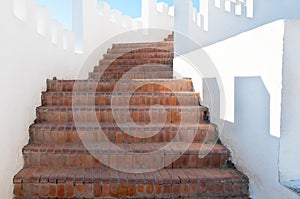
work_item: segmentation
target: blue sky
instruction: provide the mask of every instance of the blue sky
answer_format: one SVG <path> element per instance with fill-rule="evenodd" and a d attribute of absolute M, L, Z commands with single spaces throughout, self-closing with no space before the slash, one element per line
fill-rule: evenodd
<path fill-rule="evenodd" d="M 49 9 L 52 15 L 52 18 L 57 20 L 61 22 L 64 26 L 65 29 L 71 30 L 72 28 L 72 0 L 36 0 L 37 5 L 43 6 Z M 133 18 L 140 17 L 141 15 L 141 0 L 105 0 L 106 2 L 110 4 L 112 9 L 116 9 L 120 10 L 123 14 L 123 15 L 127 15 L 133 17 Z M 158 0 L 158 2 L 165 2 L 169 4 L 169 5 L 173 5 L 173 0 Z M 198 8 L 199 6 L 199 0 L 193 0 L 195 7 Z"/>

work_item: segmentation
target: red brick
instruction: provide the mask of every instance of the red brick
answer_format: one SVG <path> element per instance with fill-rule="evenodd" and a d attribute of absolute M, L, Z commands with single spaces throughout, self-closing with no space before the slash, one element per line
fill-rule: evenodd
<path fill-rule="evenodd" d="M 198 189 L 199 193 L 205 193 L 207 189 L 206 183 L 199 183 L 198 185 Z"/>
<path fill-rule="evenodd" d="M 40 184 L 39 187 L 39 196 L 48 196 L 49 192 L 49 184 Z"/>
<path fill-rule="evenodd" d="M 75 196 L 78 197 L 82 197 L 84 193 L 84 185 L 82 184 L 76 184 L 75 187 Z"/>
<path fill-rule="evenodd" d="M 156 184 L 155 187 L 155 193 L 157 196 L 161 196 L 163 193 L 163 185 Z"/>
<path fill-rule="evenodd" d="M 180 195 L 181 190 L 180 189 L 180 184 L 172 184 L 172 194 L 176 196 L 176 195 Z"/>
<path fill-rule="evenodd" d="M 125 184 L 121 184 L 119 188 L 120 189 L 119 194 L 120 192 L 119 197 L 122 198 L 127 197 L 127 185 Z"/>
<path fill-rule="evenodd" d="M 65 185 L 63 184 L 58 184 L 57 187 L 57 197 L 64 197 L 65 195 Z"/>
<path fill-rule="evenodd" d="M 128 184 L 128 190 L 127 195 L 130 196 L 136 196 L 136 185 L 134 184 Z"/>
<path fill-rule="evenodd" d="M 90 155 L 86 155 L 86 168 L 92 168 L 93 166 L 93 157 Z"/>
<path fill-rule="evenodd" d="M 198 157 L 195 155 L 190 155 L 189 158 L 189 168 L 196 168 L 197 164 Z"/>
<path fill-rule="evenodd" d="M 93 184 L 87 183 L 85 184 L 84 185 L 84 196 L 88 198 L 93 198 L 94 196 Z"/>
<path fill-rule="evenodd" d="M 71 198 L 74 197 L 74 185 L 72 184 L 66 184 L 65 187 L 66 192 L 66 196 L 67 198 Z"/>
<path fill-rule="evenodd" d="M 184 168 L 188 168 L 189 164 L 189 156 L 187 155 L 183 155 L 182 157 L 181 155 L 182 164 L 181 162 L 181 167 Z"/>
<path fill-rule="evenodd" d="M 56 184 L 50 184 L 49 187 L 49 197 L 56 197 L 57 195 L 57 189 Z"/>
<path fill-rule="evenodd" d="M 149 195 L 153 194 L 154 188 L 153 184 L 147 184 L 146 186 L 145 184 L 146 193 Z"/>
<path fill-rule="evenodd" d="M 122 132 L 121 131 L 117 131 L 116 134 L 116 143 L 122 143 Z"/>
<path fill-rule="evenodd" d="M 101 189 L 101 196 L 104 197 L 110 197 L 110 185 L 108 184 L 102 184 Z"/>
<path fill-rule="evenodd" d="M 14 187 L 14 195 L 17 196 L 23 196 L 22 191 L 22 184 L 15 184 Z"/>
<path fill-rule="evenodd" d="M 110 196 L 113 197 L 118 198 L 119 196 L 119 184 L 110 184 Z"/>
<path fill-rule="evenodd" d="M 100 197 L 101 195 L 101 184 L 95 183 L 94 186 L 94 197 Z"/>
<path fill-rule="evenodd" d="M 38 196 L 39 194 L 39 185 L 37 184 L 32 184 L 31 187 L 31 196 Z"/>
<path fill-rule="evenodd" d="M 191 184 L 190 185 L 190 195 L 193 196 L 197 195 L 198 191 L 198 184 L 193 184 L 195 183 Z"/>
<path fill-rule="evenodd" d="M 215 192 L 220 194 L 224 192 L 224 184 L 222 183 L 218 183 L 216 184 L 215 185 Z"/>
<path fill-rule="evenodd" d="M 137 184 L 137 193 L 140 194 L 144 194 L 145 193 L 144 190 L 144 185 L 142 184 Z"/>

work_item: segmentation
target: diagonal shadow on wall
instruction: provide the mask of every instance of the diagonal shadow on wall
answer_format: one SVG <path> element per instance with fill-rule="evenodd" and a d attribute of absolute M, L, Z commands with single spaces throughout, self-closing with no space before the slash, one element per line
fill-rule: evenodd
<path fill-rule="evenodd" d="M 252 198 L 269 198 L 276 199 L 276 193 L 282 192 L 282 187 L 279 182 L 278 172 L 279 168 L 278 162 L 279 148 L 279 139 L 270 135 L 270 95 L 262 79 L 258 75 L 253 77 L 235 77 L 234 82 L 234 122 L 230 122 L 226 120 L 220 119 L 220 94 L 216 78 L 207 78 L 203 80 L 205 83 L 203 90 L 204 97 L 203 102 L 210 107 L 213 107 L 212 122 L 217 123 L 219 127 L 221 141 L 232 151 L 232 160 L 235 165 L 250 178 L 250 193 Z M 267 192 L 264 190 L 273 190 L 273 192 Z"/>

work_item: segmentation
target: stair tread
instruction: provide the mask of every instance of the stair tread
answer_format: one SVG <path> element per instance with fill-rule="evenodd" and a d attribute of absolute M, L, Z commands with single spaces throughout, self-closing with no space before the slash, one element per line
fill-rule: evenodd
<path fill-rule="evenodd" d="M 122 94 L 135 96 L 133 95 L 195 95 L 200 94 L 200 92 L 188 91 L 172 91 L 174 92 L 167 91 L 161 92 L 155 91 L 147 92 L 143 91 L 139 92 L 133 92 L 133 93 L 125 91 L 120 91 L 122 92 L 116 92 L 116 94 Z M 109 92 L 102 92 L 97 91 L 93 92 L 89 91 L 45 91 L 41 93 L 44 94 L 55 94 L 59 95 L 61 94 L 65 95 L 84 94 L 103 95 L 112 95 L 115 93 Z"/>
<path fill-rule="evenodd" d="M 170 68 L 169 70 L 165 70 L 156 72 L 146 71 L 136 71 L 132 70 L 128 72 L 112 72 L 108 71 L 102 72 L 91 72 L 88 74 L 108 74 L 106 75 L 113 74 L 124 74 L 124 75 L 128 74 L 126 75 L 131 74 L 143 74 L 147 75 L 152 74 L 150 75 L 155 75 L 163 73 L 173 73 L 173 72 Z"/>
<path fill-rule="evenodd" d="M 130 44 L 128 45 L 133 44 L 136 45 L 134 44 L 140 45 L 149 44 L 149 45 L 164 44 L 174 44 L 174 42 L 156 41 L 158 42 L 153 41 L 155 42 L 135 42 L 121 43 L 114 43 L 114 45 L 127 45 Z"/>
<path fill-rule="evenodd" d="M 104 55 L 104 59 L 113 59 L 117 58 L 128 59 L 133 59 L 133 57 L 144 58 L 165 58 L 174 57 L 174 53 L 172 52 L 154 52 L 152 53 L 124 53 L 106 54 Z"/>
<path fill-rule="evenodd" d="M 147 106 L 143 107 L 136 105 L 130 105 L 130 107 L 124 105 L 118 106 L 119 105 L 114 105 L 113 107 L 109 105 L 100 106 L 86 105 L 76 105 L 75 107 L 74 105 L 73 108 L 79 108 L 94 109 L 109 109 L 116 108 L 133 109 L 147 109 L 152 108 Z M 205 110 L 208 108 L 204 106 L 195 105 L 179 106 L 181 107 L 170 105 L 166 106 L 164 106 L 164 108 L 169 109 L 195 109 L 193 108 L 198 107 L 201 109 Z M 68 109 L 72 108 L 73 107 L 72 106 L 65 106 L 59 105 L 61 106 L 39 106 L 38 109 L 56 109 L 60 110 L 61 109 Z M 151 107 L 154 108 L 156 107 Z"/>
<path fill-rule="evenodd" d="M 152 83 L 163 82 L 182 82 L 186 81 L 190 82 L 193 81 L 189 78 L 184 78 L 186 79 L 158 79 L 154 81 L 154 79 L 127 79 L 123 82 L 125 83 L 130 82 L 148 82 Z M 67 83 L 76 83 L 74 82 L 83 83 L 93 83 L 110 82 L 108 83 L 114 82 L 118 82 L 121 80 L 93 80 L 87 79 L 69 80 L 51 80 L 49 79 L 46 81 L 50 82 Z"/>
<path fill-rule="evenodd" d="M 172 62 L 171 64 L 165 64 L 151 63 L 147 63 L 142 65 L 141 65 L 138 67 L 147 68 L 155 67 L 158 68 L 172 68 L 173 66 Z M 139 66 L 135 65 L 123 65 L 125 66 L 117 65 L 110 65 L 109 67 L 105 66 L 98 65 L 93 67 L 106 68 L 121 68 L 119 69 L 126 68 L 135 68 Z"/>
<path fill-rule="evenodd" d="M 144 48 L 138 47 L 130 47 L 116 48 L 108 49 L 107 53 L 111 54 L 122 53 L 137 53 L 154 52 L 172 52 L 174 51 L 174 47 L 172 46 L 159 46 L 155 47 L 142 47 Z"/>
<path fill-rule="evenodd" d="M 149 128 L 160 128 L 162 127 L 157 127 L 157 124 L 149 124 L 142 122 L 135 122 L 134 124 L 130 123 L 119 123 L 105 122 L 101 123 L 97 122 L 96 123 L 90 122 L 79 123 L 69 122 L 62 123 L 52 122 L 42 122 L 40 123 L 36 123 L 31 125 L 30 128 L 51 129 L 72 130 L 76 130 L 77 127 L 84 128 L 91 128 L 95 129 L 100 128 L 118 127 L 118 123 L 120 126 L 120 124 L 128 127 L 129 128 L 130 128 L 132 124 L 135 128 L 139 128 L 136 126 L 139 126 L 144 129 L 145 127 L 143 126 L 147 126 Z M 198 127 L 205 128 L 214 127 L 214 124 L 209 123 L 205 122 L 200 123 L 194 123 L 185 125 L 179 122 L 173 123 L 166 122 L 164 125 L 164 128 L 168 128 L 166 127 L 173 128 L 183 127 L 186 128 L 200 128 Z"/>
<path fill-rule="evenodd" d="M 147 173 L 127 173 L 107 168 L 103 169 L 66 168 L 65 168 L 23 168 L 14 178 L 14 183 L 55 183 L 76 182 L 91 183 L 98 182 L 117 183 L 121 182 L 128 183 L 153 183 L 174 184 L 208 182 L 240 182 L 247 183 L 248 181 L 246 176 L 235 169 L 225 168 L 209 168 L 201 169 L 203 168 L 175 169 L 163 169 Z"/>
<path fill-rule="evenodd" d="M 131 153 L 150 153 L 155 151 L 164 147 L 163 151 L 167 153 L 171 153 L 178 154 L 184 151 L 184 154 L 228 154 L 229 152 L 227 148 L 221 144 L 214 144 L 192 143 L 181 143 L 183 142 L 175 143 L 173 141 L 172 146 L 166 146 L 170 143 L 142 143 L 120 144 L 114 144 L 117 148 L 126 150 L 126 152 Z M 77 154 L 77 153 L 81 154 L 88 153 L 88 151 L 93 151 L 93 153 L 97 153 L 99 151 L 99 147 L 103 147 L 102 148 L 101 154 L 116 154 L 117 151 L 109 148 L 109 144 L 103 143 L 98 143 L 94 146 L 89 144 L 89 150 L 87 150 L 85 146 L 81 144 L 37 144 L 31 143 L 23 148 L 23 154 L 30 153 L 43 153 L 66 154 Z M 126 154 L 117 154 L 121 156 Z"/>
<path fill-rule="evenodd" d="M 170 61 L 169 60 L 173 61 L 173 57 L 167 57 L 155 58 L 157 57 L 151 58 L 147 57 L 145 58 L 140 57 L 136 58 L 128 58 L 124 59 L 125 62 L 133 61 L 137 62 L 135 61 L 146 61 L 146 64 L 151 64 L 152 64 L 151 61 L 150 63 L 148 63 L 149 61 L 149 60 L 154 61 L 158 60 L 162 60 L 166 61 L 166 60 Z M 111 58 L 107 58 L 100 60 L 100 62 L 105 61 L 105 62 L 114 61 L 121 61 L 123 60 L 122 57 L 121 57 L 117 59 Z M 153 63 L 154 64 L 158 64 L 157 63 Z"/>

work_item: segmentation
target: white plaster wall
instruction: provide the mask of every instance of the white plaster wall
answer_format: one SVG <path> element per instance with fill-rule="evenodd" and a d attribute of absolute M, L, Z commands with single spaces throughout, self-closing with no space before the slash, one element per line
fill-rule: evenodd
<path fill-rule="evenodd" d="M 299 121 L 300 115 L 300 105 L 299 107 L 300 97 L 299 93 L 300 89 L 300 83 L 299 79 L 300 75 L 300 58 L 299 54 L 300 50 L 300 40 L 299 36 L 300 30 L 300 21 L 286 21 L 284 51 L 283 78 L 282 101 L 281 129 L 280 156 L 280 176 L 283 183 L 290 180 L 300 180 L 300 162 L 299 158 L 300 144 L 299 145 L 300 137 L 300 125 Z"/>
<path fill-rule="evenodd" d="M 0 107 L 1 111 L 0 116 L 1 135 L 0 144 L 0 159 L 1 163 L 0 170 L 0 198 L 10 199 L 13 195 L 13 176 L 23 167 L 22 147 L 28 143 L 29 136 L 28 129 L 29 125 L 32 124 L 35 118 L 35 108 L 41 104 L 40 99 L 41 91 L 46 90 L 46 79 L 54 77 L 62 78 L 66 79 L 75 77 L 80 67 L 80 63 L 84 60 L 84 56 L 63 49 L 62 45 L 58 46 L 54 44 L 47 38 L 37 33 L 37 27 L 29 23 L 24 22 L 13 16 L 13 1 L 1 1 L 0 6 L 0 23 L 2 27 L 0 33 L 0 57 L 1 61 L 0 84 L 1 95 L 0 102 Z"/>
<path fill-rule="evenodd" d="M 281 106 L 281 87 L 283 55 L 284 21 L 276 21 L 226 40 L 204 48 L 180 56 L 175 59 L 175 68 L 181 68 L 177 64 L 186 59 L 199 70 L 206 83 L 203 87 L 203 103 L 213 108 L 214 113 L 212 119 L 219 127 L 222 142 L 231 149 L 233 161 L 239 170 L 245 173 L 250 179 L 250 189 L 251 197 L 255 199 L 294 199 L 299 197 L 279 183 L 279 145 Z M 186 74 L 195 72 L 186 67 L 181 70 L 184 70 Z M 199 82 L 199 78 L 194 80 Z"/>

